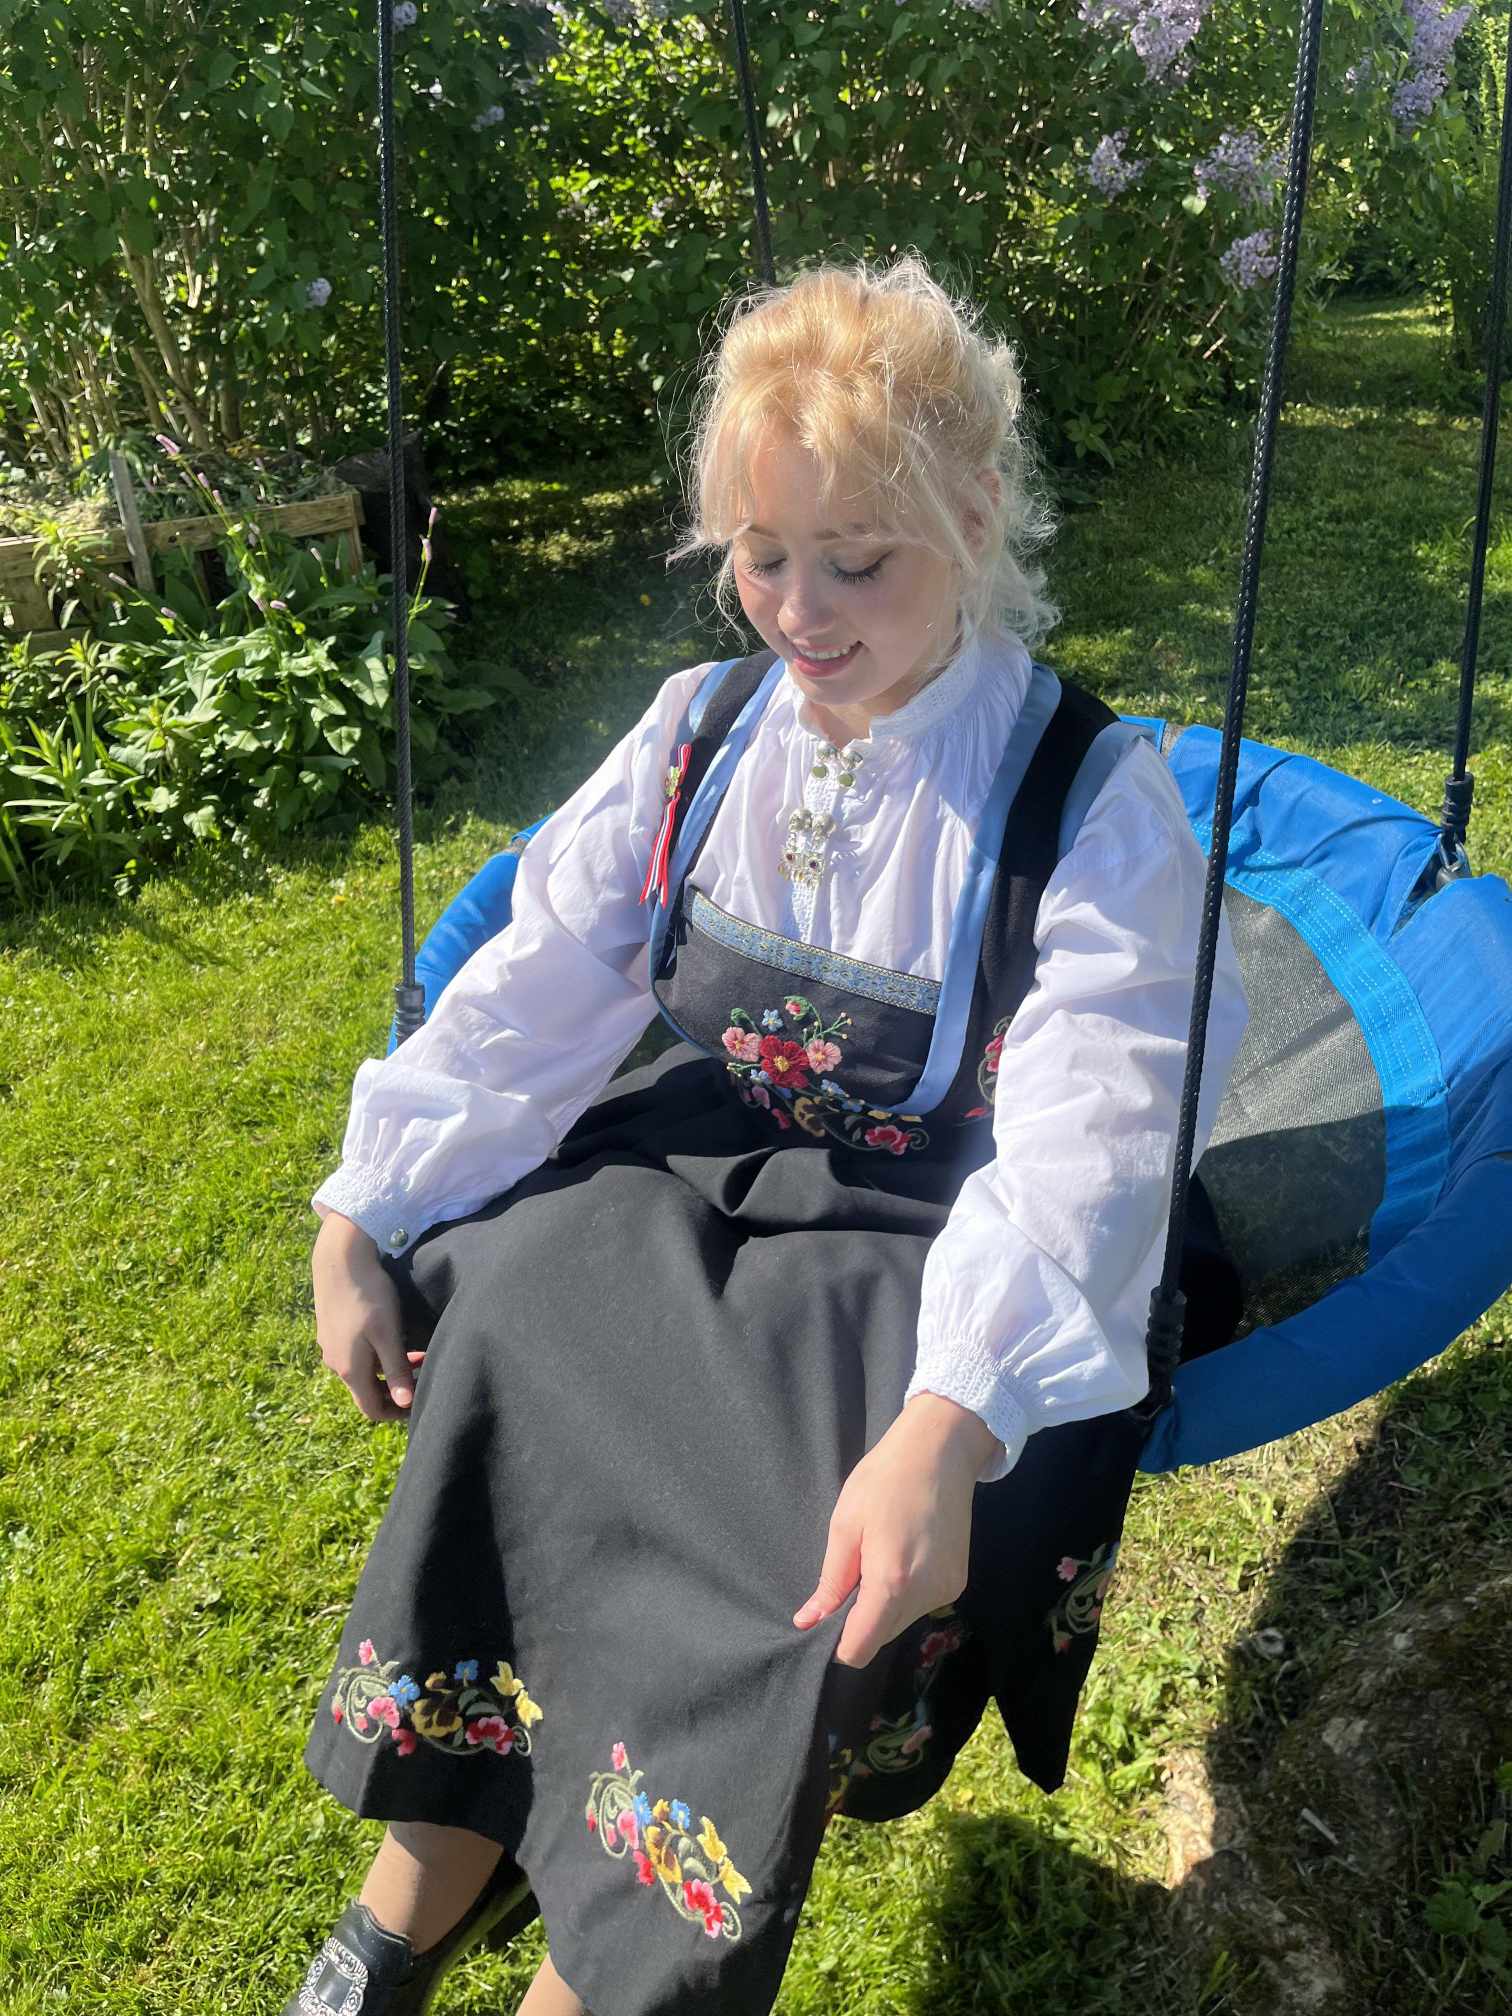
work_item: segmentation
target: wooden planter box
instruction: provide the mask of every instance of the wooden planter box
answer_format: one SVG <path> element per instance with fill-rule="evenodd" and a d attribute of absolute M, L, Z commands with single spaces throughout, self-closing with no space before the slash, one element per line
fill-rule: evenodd
<path fill-rule="evenodd" d="M 154 522 L 83 535 L 78 543 L 90 558 L 115 571 L 133 570 L 142 592 L 156 591 L 155 556 L 172 548 L 186 549 L 196 556 L 225 542 L 224 526 L 217 516 Z M 0 539 L 0 605 L 9 605 L 9 622 L 0 606 L 0 645 L 29 636 L 36 652 L 56 651 L 89 634 L 86 626 L 58 630 L 48 594 L 34 579 L 38 542 L 28 538 Z M 360 572 L 363 562 L 361 534 L 364 512 L 361 495 L 354 488 L 325 498 L 240 513 L 263 530 L 275 530 L 293 539 L 345 534 L 343 571 L 349 578 Z M 203 567 L 196 557 L 195 564 L 203 579 Z"/>

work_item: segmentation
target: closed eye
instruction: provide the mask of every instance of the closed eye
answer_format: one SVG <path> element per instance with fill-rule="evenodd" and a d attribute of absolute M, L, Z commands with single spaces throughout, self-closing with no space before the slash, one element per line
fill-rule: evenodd
<path fill-rule="evenodd" d="M 847 584 L 868 581 L 877 575 L 888 556 L 884 554 L 864 570 L 852 572 L 837 568 L 831 570 L 836 579 Z M 747 561 L 747 572 L 759 576 L 769 575 L 784 563 L 780 561 L 757 563 Z"/>

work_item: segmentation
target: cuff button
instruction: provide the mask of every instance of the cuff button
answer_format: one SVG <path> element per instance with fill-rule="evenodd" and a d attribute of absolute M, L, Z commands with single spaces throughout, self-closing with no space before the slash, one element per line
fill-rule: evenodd
<path fill-rule="evenodd" d="M 388 1243 L 393 1247 L 397 1248 L 403 1246 L 408 1235 L 404 1228 L 395 1228 L 388 1236 Z"/>

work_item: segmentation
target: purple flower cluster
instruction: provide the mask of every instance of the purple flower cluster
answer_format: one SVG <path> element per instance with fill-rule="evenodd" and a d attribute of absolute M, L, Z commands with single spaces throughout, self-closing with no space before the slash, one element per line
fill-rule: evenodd
<path fill-rule="evenodd" d="M 1352 65 L 1345 73 L 1345 82 L 1351 92 L 1355 93 L 1365 88 L 1375 80 L 1374 64 L 1371 57 L 1367 55 L 1356 65 Z"/>
<path fill-rule="evenodd" d="M 1224 130 L 1213 153 L 1196 162 L 1194 172 L 1198 195 L 1205 199 L 1213 188 L 1228 189 L 1246 202 L 1268 204 L 1273 198 L 1275 181 L 1285 171 L 1285 149 L 1280 149 L 1263 158 L 1260 137 L 1252 128 L 1241 133 Z"/>
<path fill-rule="evenodd" d="M 1269 230 L 1262 230 L 1233 242 L 1220 259 L 1220 267 L 1225 279 L 1232 285 L 1247 289 L 1254 286 L 1261 279 L 1274 277 L 1278 261 L 1270 250 L 1272 235 Z"/>
<path fill-rule="evenodd" d="M 1122 24 L 1130 43 L 1145 65 L 1146 81 L 1184 83 L 1191 73 L 1193 59 L 1183 53 L 1200 29 L 1212 0 L 1080 0 L 1077 16 L 1085 27 L 1109 28 Z"/>
<path fill-rule="evenodd" d="M 1424 123 L 1447 88 L 1449 63 L 1455 44 L 1474 11 L 1469 1 L 1450 12 L 1444 10 L 1437 0 L 1406 0 L 1406 10 L 1415 27 L 1409 58 L 1412 72 L 1398 84 L 1392 100 L 1392 115 L 1404 132 L 1411 132 Z"/>
<path fill-rule="evenodd" d="M 1094 151 L 1086 171 L 1088 179 L 1103 195 L 1116 196 L 1142 176 L 1148 164 L 1144 162 L 1128 162 L 1123 157 L 1122 150 L 1128 139 L 1128 129 L 1121 129 L 1115 133 L 1102 138 Z"/>

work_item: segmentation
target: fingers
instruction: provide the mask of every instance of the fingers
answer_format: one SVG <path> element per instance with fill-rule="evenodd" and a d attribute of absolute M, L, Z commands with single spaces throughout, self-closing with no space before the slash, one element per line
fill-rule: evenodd
<path fill-rule="evenodd" d="M 398 1292 L 380 1263 L 369 1264 L 362 1252 L 332 1248 L 314 1267 L 317 1337 L 323 1361 L 346 1384 L 360 1413 L 373 1422 L 409 1420 L 418 1370 L 425 1357 L 425 1350 L 405 1350 Z"/>
<path fill-rule="evenodd" d="M 368 1333 L 391 1399 L 406 1410 L 413 1397 L 414 1375 L 407 1362 L 401 1339 L 396 1330 L 386 1328 Z"/>
<path fill-rule="evenodd" d="M 831 1522 L 826 1553 L 815 1590 L 795 1614 L 792 1622 L 801 1629 L 807 1629 L 837 1608 L 855 1588 L 860 1575 L 861 1563 L 859 1529 L 838 1512 Z"/>
<path fill-rule="evenodd" d="M 893 1621 L 897 1606 L 892 1596 L 876 1592 L 875 1586 L 863 1578 L 857 1600 L 847 1619 L 834 1655 L 837 1663 L 856 1668 L 867 1666 L 902 1628 Z"/>

